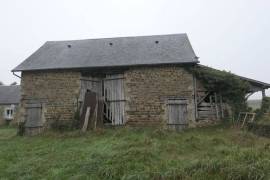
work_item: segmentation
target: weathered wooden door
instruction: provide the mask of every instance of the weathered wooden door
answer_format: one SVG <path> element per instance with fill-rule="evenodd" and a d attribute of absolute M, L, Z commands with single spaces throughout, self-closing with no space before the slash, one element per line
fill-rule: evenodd
<path fill-rule="evenodd" d="M 117 74 L 115 75 L 107 75 L 103 82 L 104 82 L 103 93 L 104 97 L 105 109 L 104 107 L 105 118 L 113 125 L 121 125 L 125 123 L 125 103 L 124 90 L 124 86 L 123 75 L 121 74 Z"/>
<path fill-rule="evenodd" d="M 27 115 L 26 120 L 25 127 L 31 128 L 38 127 L 42 127 L 43 125 L 42 120 L 41 116 L 42 118 L 42 107 L 40 103 L 37 103 L 33 104 L 27 104 L 26 107 L 26 117 Z"/>
<path fill-rule="evenodd" d="M 88 90 L 89 90 L 96 93 L 99 98 L 101 97 L 102 90 L 101 81 L 100 79 L 91 77 L 85 77 L 81 79 L 81 89 L 80 96 L 79 100 L 83 102 L 85 97 L 85 95 L 87 91 Z"/>
<path fill-rule="evenodd" d="M 167 103 L 167 109 L 168 121 L 167 126 L 168 124 L 168 128 L 176 130 L 180 130 L 188 126 L 187 113 L 187 100 L 183 99 L 169 99 Z"/>
<path fill-rule="evenodd" d="M 84 102 L 83 104 L 81 117 L 80 118 L 81 126 L 83 126 L 85 119 L 88 106 L 90 109 L 90 116 L 88 118 L 89 124 L 88 122 L 88 127 L 92 129 L 95 128 L 96 128 L 98 115 L 97 113 L 98 103 L 97 97 L 96 93 L 89 91 L 88 90 L 85 94 Z"/>

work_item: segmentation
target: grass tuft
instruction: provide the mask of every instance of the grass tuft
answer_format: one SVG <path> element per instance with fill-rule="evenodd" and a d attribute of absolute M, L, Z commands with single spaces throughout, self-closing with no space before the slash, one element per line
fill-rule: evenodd
<path fill-rule="evenodd" d="M 247 132 L 222 126 L 217 126 L 213 127 L 189 130 L 179 133 L 159 129 L 143 128 L 130 128 L 126 127 L 110 129 L 99 129 L 93 132 L 82 133 L 79 131 L 69 131 L 64 133 L 48 132 L 42 135 L 34 137 L 22 137 L 16 136 L 16 130 L 11 128 L 0 128 L 0 179 L 114 179 L 133 180 L 155 179 L 153 180 L 176 179 L 212 179 L 251 180 L 270 179 L 270 139 L 255 136 Z"/>

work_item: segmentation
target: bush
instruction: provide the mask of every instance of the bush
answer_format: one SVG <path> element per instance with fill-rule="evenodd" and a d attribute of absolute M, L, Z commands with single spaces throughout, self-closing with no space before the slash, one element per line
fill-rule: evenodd
<path fill-rule="evenodd" d="M 22 136 L 24 135 L 25 131 L 25 122 L 19 122 L 18 126 L 18 130 L 17 135 Z"/>
<path fill-rule="evenodd" d="M 229 72 L 217 70 L 212 68 L 201 66 L 193 69 L 189 69 L 195 74 L 195 76 L 203 82 L 205 88 L 210 92 L 215 92 L 221 95 L 222 95 L 224 101 L 228 103 L 232 108 L 234 115 L 238 115 L 239 112 L 243 111 L 247 111 L 247 106 L 246 99 L 245 97 L 248 92 L 250 88 L 250 84 L 246 81 L 243 80 L 238 76 Z"/>
<path fill-rule="evenodd" d="M 262 101 L 261 108 L 256 110 L 255 109 L 256 116 L 256 120 L 259 120 L 263 118 L 264 114 L 268 113 L 270 109 L 270 97 L 264 97 Z"/>
<path fill-rule="evenodd" d="M 60 119 L 56 119 L 52 124 L 51 122 L 51 129 L 54 130 L 61 132 L 62 132 L 74 129 L 72 127 L 72 122 L 59 120 Z"/>
<path fill-rule="evenodd" d="M 263 124 L 253 123 L 248 123 L 247 126 L 249 131 L 253 132 L 253 133 L 258 135 L 261 136 L 270 137 L 270 125 Z"/>

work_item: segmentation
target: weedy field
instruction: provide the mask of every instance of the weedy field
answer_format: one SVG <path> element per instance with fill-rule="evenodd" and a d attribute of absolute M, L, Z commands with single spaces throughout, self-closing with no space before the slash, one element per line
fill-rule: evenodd
<path fill-rule="evenodd" d="M 208 179 L 244 179 L 270 179 L 270 139 L 259 137 L 244 131 L 237 130 L 220 124 L 219 126 L 196 129 L 192 129 L 179 133 L 153 129 L 143 129 L 121 128 L 100 130 L 83 134 L 79 132 L 67 132 L 63 133 L 49 132 L 43 135 L 32 137 L 20 137 L 16 136 L 16 130 L 11 128 L 0 127 L 0 173 L 1 179 Z"/>

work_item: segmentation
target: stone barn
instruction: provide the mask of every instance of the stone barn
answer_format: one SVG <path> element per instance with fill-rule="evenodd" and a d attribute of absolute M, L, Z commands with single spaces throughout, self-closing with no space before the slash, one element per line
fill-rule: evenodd
<path fill-rule="evenodd" d="M 197 78 L 187 68 L 197 67 L 199 62 L 186 34 L 176 34 L 174 35 L 165 35 L 98 39 L 63 41 L 49 41 L 13 70 L 13 73 L 21 72 L 21 87 L 22 91 L 21 106 L 21 121 L 25 123 L 27 132 L 40 131 L 50 127 L 56 123 L 68 125 L 78 121 L 80 127 L 93 128 L 109 125 L 114 126 L 122 125 L 139 126 L 157 126 L 180 129 L 190 126 L 195 126 L 206 119 L 219 119 L 223 117 L 224 106 L 220 96 L 214 93 L 209 94 Z M 211 96 L 211 102 L 204 102 L 205 98 Z M 269 85 L 264 84 L 263 89 L 268 89 Z"/>
<path fill-rule="evenodd" d="M 3 85 L 0 85 L 0 125 L 8 124 L 13 123 L 15 124 L 16 122 L 16 116 L 18 107 L 20 100 L 20 86 L 16 85 L 7 86 Z"/>

